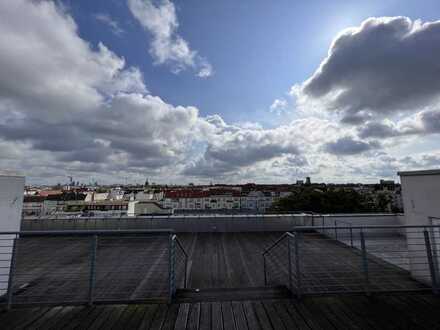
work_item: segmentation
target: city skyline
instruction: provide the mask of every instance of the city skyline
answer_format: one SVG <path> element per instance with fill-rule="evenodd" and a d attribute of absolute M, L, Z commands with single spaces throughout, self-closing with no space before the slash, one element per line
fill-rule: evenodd
<path fill-rule="evenodd" d="M 0 3 L 0 168 L 24 173 L 29 184 L 56 184 L 71 176 L 82 182 L 94 180 L 104 184 L 119 182 L 143 182 L 147 176 L 162 184 L 179 183 L 291 183 L 309 176 L 316 182 L 355 182 L 374 183 L 381 179 L 396 179 L 398 171 L 440 167 L 440 151 L 438 143 L 440 128 L 438 61 L 440 53 L 440 22 L 435 15 L 440 5 L 432 0 L 419 7 L 415 1 L 336 2 L 313 1 L 306 4 L 295 4 L 285 1 L 272 5 L 258 1 L 212 3 L 138 0 L 118 1 L 38 1 L 13 0 Z"/>

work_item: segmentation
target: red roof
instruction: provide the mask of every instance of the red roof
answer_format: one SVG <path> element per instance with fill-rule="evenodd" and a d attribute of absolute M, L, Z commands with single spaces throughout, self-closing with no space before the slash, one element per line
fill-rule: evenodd
<path fill-rule="evenodd" d="M 201 190 L 197 190 L 183 189 L 181 190 L 169 190 L 164 193 L 165 198 L 171 198 L 175 199 L 182 198 L 209 198 L 210 196 L 227 195 L 231 195 L 235 197 L 239 197 L 241 193 L 235 190 L 219 189 Z"/>
<path fill-rule="evenodd" d="M 48 197 L 46 196 L 53 195 L 61 195 L 63 192 L 60 190 L 42 190 L 38 192 L 38 195 L 41 196 Z"/>
<path fill-rule="evenodd" d="M 170 191 L 165 191 L 165 195 L 164 193 L 165 198 L 175 198 L 173 199 L 182 198 L 202 198 L 209 197 L 209 193 L 207 191 L 197 190 L 171 190 L 173 191 L 168 190 Z"/>

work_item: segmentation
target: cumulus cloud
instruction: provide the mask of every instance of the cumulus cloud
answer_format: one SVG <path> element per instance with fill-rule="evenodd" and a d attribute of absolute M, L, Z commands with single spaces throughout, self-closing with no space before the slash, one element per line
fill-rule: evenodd
<path fill-rule="evenodd" d="M 50 156 L 39 156 L 42 163 L 46 161 L 54 165 L 75 167 L 85 169 L 85 164 L 98 164 L 89 168 L 96 171 L 102 164 L 116 164 L 112 168 L 159 168 L 178 161 L 186 150 L 188 143 L 194 136 L 201 121 L 196 108 L 169 105 L 160 98 L 148 94 L 141 74 L 137 68 L 126 66 L 124 59 L 116 55 L 101 43 L 95 48 L 79 37 L 76 24 L 70 16 L 52 2 L 47 1 L 35 2 L 15 0 L 0 4 L 0 103 L 0 143 L 24 143 L 35 150 L 49 152 Z M 3 154 L 10 158 L 11 152 L 3 148 Z"/>
<path fill-rule="evenodd" d="M 364 138 L 383 138 L 398 137 L 414 135 L 419 135 L 436 134 L 440 133 L 440 111 L 431 111 L 427 110 L 416 113 L 401 120 L 395 123 L 390 120 L 384 120 L 380 122 L 376 121 L 369 121 L 364 124 L 359 126 L 358 129 L 359 137 Z"/>
<path fill-rule="evenodd" d="M 300 86 L 294 89 L 298 98 L 305 106 L 319 102 L 321 107 L 329 111 L 340 113 L 344 122 L 358 124 L 373 119 L 431 106 L 439 100 L 440 92 L 440 78 L 438 71 L 440 52 L 440 21 L 430 22 L 413 21 L 405 17 L 382 17 L 380 18 L 369 18 L 358 27 L 346 29 L 337 36 L 332 43 L 327 56 L 313 75 Z"/>
<path fill-rule="evenodd" d="M 167 64 L 171 65 L 173 71 L 177 73 L 188 68 L 194 68 L 197 72 L 197 76 L 203 78 L 211 76 L 213 72 L 211 64 L 204 58 L 198 55 L 197 51 L 191 49 L 187 41 L 180 36 L 177 31 L 179 25 L 175 6 L 170 0 L 159 0 L 156 4 L 151 0 L 128 0 L 128 5 L 132 14 L 141 25 L 146 30 L 151 34 L 152 38 L 150 49 L 150 53 L 157 64 Z"/>
<path fill-rule="evenodd" d="M 397 170 L 440 166 L 440 152 L 435 152 L 403 158 L 386 154 L 386 143 L 379 144 L 375 139 L 398 138 L 407 135 L 440 133 L 440 112 L 432 104 L 412 110 L 402 107 L 406 115 L 393 118 L 378 118 L 377 113 L 383 113 L 385 117 L 401 111 L 371 107 L 350 108 L 346 105 L 339 108 L 344 118 L 357 118 L 359 125 L 343 125 L 330 117 L 306 116 L 274 128 L 266 128 L 257 123 L 237 124 L 226 123 L 220 115 L 201 117 L 197 108 L 170 104 L 161 98 L 150 94 L 139 69 L 127 65 L 123 58 L 101 43 L 93 45 L 79 38 L 77 25 L 68 13 L 51 1 L 36 1 L 13 0 L 0 2 L 0 131 L 0 167 L 9 169 L 23 170 L 35 178 L 61 183 L 67 175 L 98 178 L 111 182 L 127 177 L 131 180 L 144 181 L 146 175 L 168 182 L 181 182 L 187 175 L 202 180 L 217 178 L 230 182 L 242 181 L 275 182 L 292 181 L 299 177 L 313 175 L 314 179 L 347 181 L 358 177 L 376 179 L 377 175 L 394 176 Z M 146 6 L 154 6 L 148 25 L 154 40 L 160 37 L 162 41 L 184 45 L 183 52 L 158 53 L 163 55 L 163 63 L 170 63 L 181 69 L 196 68 L 200 76 L 209 76 L 212 69 L 208 62 L 202 60 L 176 32 L 178 25 L 174 6 L 167 0 L 154 5 L 149 1 L 131 0 L 132 5 L 139 5 L 141 15 Z M 296 88 L 299 96 L 321 102 L 328 99 L 337 84 L 330 78 L 328 94 L 325 87 L 309 90 L 305 87 L 314 79 L 321 80 L 320 74 L 316 73 L 311 80 Z M 412 26 L 409 36 L 428 27 L 424 24 L 411 22 Z M 354 73 L 341 71 L 348 77 L 357 75 L 356 67 L 347 61 Z M 281 98 L 273 108 L 285 107 Z M 390 92 L 400 91 L 400 87 L 389 87 Z M 347 83 L 345 89 L 360 89 Z M 382 24 L 386 26 L 395 20 L 387 19 Z M 336 108 L 333 100 L 326 109 Z M 357 33 L 361 33 L 368 28 L 362 26 Z"/>
<path fill-rule="evenodd" d="M 121 36 L 124 32 L 124 30 L 120 27 L 119 23 L 108 14 L 106 13 L 98 13 L 94 15 L 94 18 L 98 21 L 108 26 L 112 32 L 114 34 L 117 36 Z"/>
<path fill-rule="evenodd" d="M 284 99 L 275 99 L 271 105 L 270 107 L 270 111 L 279 114 L 286 110 L 288 104 L 286 100 Z"/>
<path fill-rule="evenodd" d="M 206 149 L 203 155 L 196 161 L 189 164 L 184 170 L 184 174 L 195 176 L 221 176 L 255 164 L 259 162 L 268 160 L 285 155 L 292 155 L 301 154 L 299 149 L 290 135 L 290 127 L 280 127 L 273 129 L 267 129 L 252 127 L 243 127 L 226 124 L 218 118 L 213 118 L 210 122 L 213 126 L 212 133 L 208 136 Z"/>

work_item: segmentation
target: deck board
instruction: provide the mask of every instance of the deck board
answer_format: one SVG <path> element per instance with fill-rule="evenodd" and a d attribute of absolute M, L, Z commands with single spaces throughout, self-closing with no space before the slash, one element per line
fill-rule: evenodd
<path fill-rule="evenodd" d="M 173 304 L 118 305 L 80 306 L 62 306 L 42 308 L 22 308 L 0 313 L 0 323 L 3 329 L 15 329 L 32 328 L 57 329 L 61 328 L 94 329 L 122 328 L 139 329 L 330 329 L 392 329 L 401 328 L 436 329 L 440 323 L 440 299 L 429 294 L 395 295 L 390 294 L 370 297 L 359 295 L 322 297 L 308 297 L 300 301 L 285 299 L 279 300 L 208 302 Z M 425 308 L 427 303 L 430 308 Z"/>

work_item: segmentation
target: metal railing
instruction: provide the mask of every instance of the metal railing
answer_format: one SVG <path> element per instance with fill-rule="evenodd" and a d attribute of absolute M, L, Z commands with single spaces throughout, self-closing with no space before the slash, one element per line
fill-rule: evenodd
<path fill-rule="evenodd" d="M 296 293 L 299 298 L 301 294 L 301 269 L 298 245 L 299 241 L 295 233 L 286 232 L 262 253 L 263 261 L 264 282 L 265 286 L 276 286 L 283 285 L 289 288 L 292 293 Z"/>
<path fill-rule="evenodd" d="M 432 291 L 437 294 L 440 289 L 439 257 L 440 253 L 440 225 L 414 226 L 409 225 L 367 226 L 357 226 L 338 222 L 336 226 L 306 226 L 294 228 L 291 233 L 285 234 L 264 252 L 265 285 L 284 285 L 298 296 L 306 294 L 349 293 L 365 293 L 413 291 Z M 404 233 L 404 235 L 390 235 L 391 230 Z"/>
<path fill-rule="evenodd" d="M 0 232 L 0 295 L 7 308 L 16 305 L 51 304 L 75 304 L 120 303 L 150 301 L 171 301 L 177 288 L 186 287 L 186 278 L 188 262 L 188 256 L 184 248 L 172 230 L 102 230 L 100 231 L 64 231 Z"/>

